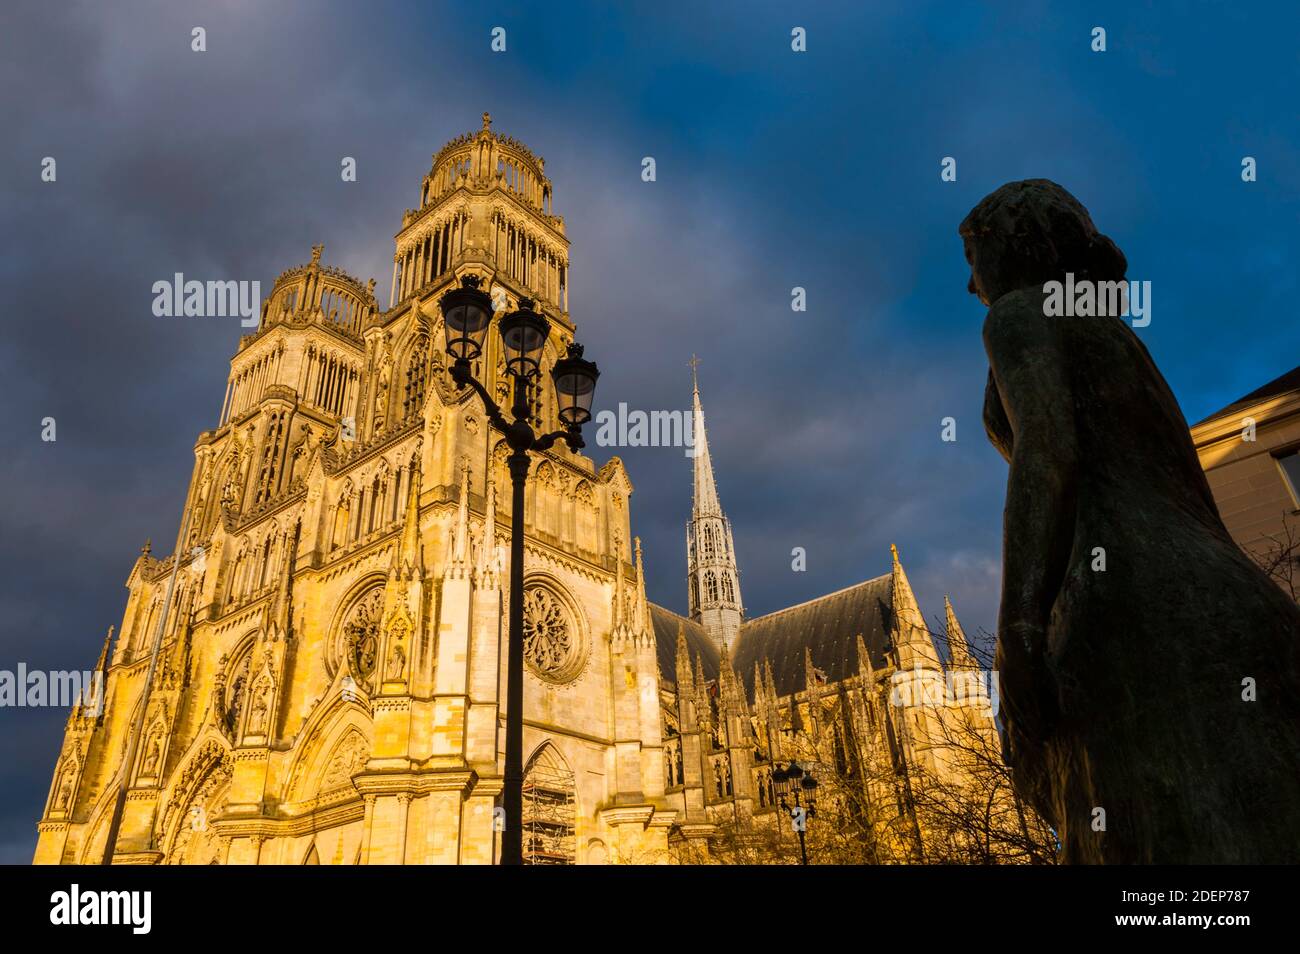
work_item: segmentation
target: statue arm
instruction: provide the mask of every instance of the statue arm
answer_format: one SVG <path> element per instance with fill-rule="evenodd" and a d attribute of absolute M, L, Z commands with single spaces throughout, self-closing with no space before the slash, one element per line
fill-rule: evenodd
<path fill-rule="evenodd" d="M 1023 700 L 1039 698 L 1040 718 L 1052 692 L 1043 664 L 1047 626 L 1073 547 L 1078 452 L 1071 385 L 1057 320 L 1044 317 L 1037 294 L 1017 293 L 996 301 L 984 325 L 984 339 L 998 402 L 1011 435 L 1010 463 L 1004 520 L 1002 599 L 999 622 L 1001 651 L 1005 654 L 1004 680 L 1030 679 L 1034 686 L 1016 694 Z"/>

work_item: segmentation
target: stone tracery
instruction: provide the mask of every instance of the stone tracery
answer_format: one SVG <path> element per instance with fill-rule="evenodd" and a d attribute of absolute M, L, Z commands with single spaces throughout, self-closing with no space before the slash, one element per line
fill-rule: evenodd
<path fill-rule="evenodd" d="M 341 663 L 356 683 L 368 690 L 372 687 L 380 650 L 381 618 L 384 596 L 384 587 L 380 585 L 371 588 L 355 601 L 345 617 L 334 640 L 332 664 L 336 667 Z"/>
<path fill-rule="evenodd" d="M 562 599 L 548 586 L 535 584 L 526 588 L 524 598 L 524 652 L 526 662 L 535 675 L 549 682 L 564 683 L 571 681 L 580 669 L 582 662 L 582 647 L 578 630 L 571 611 Z"/>

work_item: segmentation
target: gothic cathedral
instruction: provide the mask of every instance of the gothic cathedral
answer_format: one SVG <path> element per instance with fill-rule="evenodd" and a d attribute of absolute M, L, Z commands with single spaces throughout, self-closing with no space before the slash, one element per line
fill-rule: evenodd
<path fill-rule="evenodd" d="M 258 329 L 239 342 L 216 429 L 200 433 L 178 538 L 161 560 L 146 545 L 128 576 L 126 612 L 95 663 L 103 689 L 72 709 L 39 829 L 36 863 L 100 863 L 108 849 L 114 804 L 125 789 L 125 807 L 111 860 L 123 864 L 489 864 L 497 860 L 504 750 L 506 554 L 510 523 L 506 448 L 471 391 L 455 388 L 445 363 L 439 297 L 471 274 L 491 290 L 497 319 L 527 296 L 552 324 L 544 371 L 574 338 L 568 300 L 568 242 L 541 159 L 520 142 L 493 131 L 486 113 L 481 130 L 452 140 L 434 156 L 416 208 L 402 215 L 387 310 L 376 302 L 374 287 L 326 264 L 317 245 L 308 263 L 281 273 L 263 304 Z M 819 599 L 754 619 L 745 618 L 732 530 L 720 504 L 696 385 L 694 478 L 685 616 L 646 601 L 641 549 L 629 526 L 632 481 L 617 456 L 600 465 L 562 445 L 534 456 L 526 510 L 524 780 L 525 860 L 534 863 L 659 863 L 710 859 L 724 833 L 779 825 L 772 767 L 785 758 L 819 763 L 822 743 L 891 769 L 865 784 L 893 816 L 906 813 L 897 791 L 916 767 L 943 764 L 941 727 L 952 708 L 896 692 L 901 678 L 975 667 L 949 606 L 947 662 L 940 659 L 895 551 L 890 572 Z M 507 387 L 498 335 L 490 334 L 474 374 L 498 392 Z M 538 406 L 539 425 L 555 429 L 554 407 Z M 162 636 L 155 670 L 149 665 L 157 632 Z"/>

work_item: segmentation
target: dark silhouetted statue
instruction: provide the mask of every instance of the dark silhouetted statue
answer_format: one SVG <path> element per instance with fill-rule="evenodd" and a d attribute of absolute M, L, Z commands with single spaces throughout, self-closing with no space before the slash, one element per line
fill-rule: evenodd
<path fill-rule="evenodd" d="M 1232 541 L 1221 520 L 1179 406 L 1144 345 L 1122 317 L 1047 317 L 1045 283 L 1123 281 L 1128 263 L 1073 196 L 1049 180 L 1030 180 L 1006 184 L 982 200 L 959 227 L 971 271 L 970 289 L 989 309 L 982 332 L 991 370 L 983 410 L 989 439 L 1010 464 L 1004 517 L 1003 572 L 997 655 L 1005 748 L 1018 792 L 1055 828 L 1067 863 L 1235 863 L 1300 861 L 1300 610 Z"/>

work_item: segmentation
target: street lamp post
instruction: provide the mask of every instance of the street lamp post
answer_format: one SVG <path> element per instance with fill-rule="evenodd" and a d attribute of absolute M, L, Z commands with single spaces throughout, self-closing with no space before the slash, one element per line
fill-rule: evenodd
<path fill-rule="evenodd" d="M 441 298 L 447 353 L 454 360 L 449 373 L 459 387 L 472 387 L 483 400 L 490 424 L 503 433 L 511 452 L 507 459 L 512 484 L 510 580 L 507 667 L 505 765 L 502 804 L 505 816 L 501 860 L 502 865 L 521 865 L 523 860 L 522 799 L 523 768 L 522 759 L 524 641 L 523 636 L 524 515 L 525 489 L 529 466 L 529 451 L 545 451 L 562 439 L 574 451 L 584 446 L 580 427 L 591 419 L 591 405 L 599 372 L 595 364 L 582 358 L 582 346 L 570 343 L 566 356 L 556 361 L 552 373 L 562 429 L 538 436 L 530 425 L 532 389 L 542 387 L 541 357 L 550 326 L 545 318 L 533 310 L 533 300 L 521 297 L 517 309 L 499 321 L 507 374 L 514 384 L 509 420 L 484 386 L 473 376 L 471 363 L 480 355 L 493 310 L 490 296 L 479 289 L 480 279 L 472 274 Z"/>
<path fill-rule="evenodd" d="M 796 762 L 792 761 L 785 767 L 775 769 L 772 774 L 772 781 L 781 807 L 789 813 L 798 836 L 801 856 L 801 864 L 809 865 L 806 847 L 806 820 L 816 815 L 816 780 Z"/>

